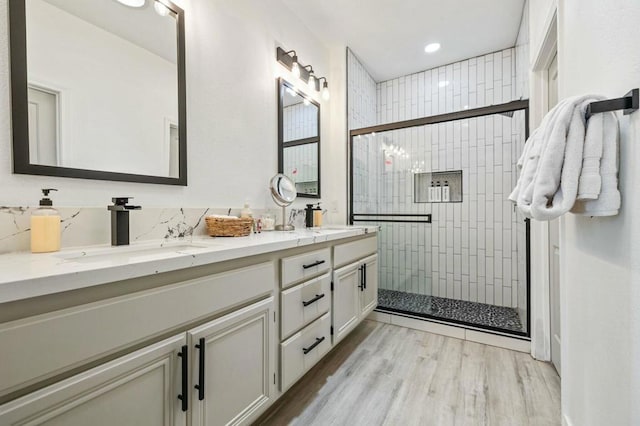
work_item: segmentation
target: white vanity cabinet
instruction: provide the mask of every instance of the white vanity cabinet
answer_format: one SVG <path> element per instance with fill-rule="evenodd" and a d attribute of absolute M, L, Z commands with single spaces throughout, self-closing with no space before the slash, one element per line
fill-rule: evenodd
<path fill-rule="evenodd" d="M 0 425 L 28 425 L 84 426 L 88 425 L 99 426 L 125 425 L 148 426 L 185 426 L 187 419 L 186 412 L 182 411 L 178 396 L 182 391 L 182 359 L 179 355 L 187 345 L 186 335 L 184 334 L 167 339 L 47 387 L 21 398 L 0 406 Z"/>
<path fill-rule="evenodd" d="M 79 287 L 76 293 L 43 301 L 26 298 L 9 307 L 13 318 L 0 308 L 0 426 L 11 425 L 109 426 L 113 425 L 186 426 L 247 425 L 258 420 L 271 404 L 315 365 L 375 307 L 377 302 L 377 237 L 362 231 L 351 230 L 347 237 L 300 243 L 246 257 L 239 257 L 148 275 L 137 275 L 98 287 Z"/>
<path fill-rule="evenodd" d="M 334 270 L 333 275 L 333 302 L 332 306 L 333 324 L 333 345 L 337 343 L 362 321 L 377 305 L 378 275 L 377 253 L 377 242 L 376 238 L 368 238 L 334 246 L 334 266 L 345 265 Z"/>
<path fill-rule="evenodd" d="M 274 298 L 269 298 L 191 330 L 187 333 L 190 341 L 192 368 L 192 426 L 234 425 L 248 424 L 273 401 L 275 389 L 275 370 L 276 360 L 272 353 L 275 335 Z"/>

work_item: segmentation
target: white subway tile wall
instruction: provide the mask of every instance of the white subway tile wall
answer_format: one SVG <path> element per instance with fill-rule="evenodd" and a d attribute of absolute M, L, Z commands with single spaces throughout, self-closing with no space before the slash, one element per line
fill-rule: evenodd
<path fill-rule="evenodd" d="M 517 178 L 515 164 L 524 144 L 524 113 L 520 111 L 509 117 L 498 115 L 359 136 L 354 139 L 354 213 L 432 213 L 433 224 L 401 223 L 383 223 L 380 235 L 380 288 L 514 307 L 526 304 L 525 247 L 525 229 L 523 219 L 517 216 L 507 198 Z M 527 68 L 517 66 L 516 49 L 513 48 L 376 84 L 376 121 L 364 120 L 373 109 L 370 97 L 372 79 L 354 55 L 349 55 L 349 122 L 351 126 L 380 124 L 508 102 L 521 97 L 520 92 L 528 76 L 518 77 L 516 71 Z M 463 170 L 463 202 L 448 204 L 413 203 L 413 172 Z"/>

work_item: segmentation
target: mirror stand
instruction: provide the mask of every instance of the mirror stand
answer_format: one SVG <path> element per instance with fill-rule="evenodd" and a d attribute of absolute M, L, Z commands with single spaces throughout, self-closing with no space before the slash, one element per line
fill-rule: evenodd
<path fill-rule="evenodd" d="M 287 224 L 286 215 L 286 207 L 292 204 L 297 195 L 296 191 L 295 184 L 291 179 L 283 174 L 278 173 L 271 179 L 270 186 L 270 192 L 275 203 L 282 208 L 282 225 L 276 225 L 274 229 L 278 231 L 293 231 L 296 227 Z"/>
<path fill-rule="evenodd" d="M 274 229 L 277 231 L 292 231 L 296 228 L 292 225 L 287 225 L 286 222 L 286 206 L 282 205 L 282 224 L 276 225 Z"/>

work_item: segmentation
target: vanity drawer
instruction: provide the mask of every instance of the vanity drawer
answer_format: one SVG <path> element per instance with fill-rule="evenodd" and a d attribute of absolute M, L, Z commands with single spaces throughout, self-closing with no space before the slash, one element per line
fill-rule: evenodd
<path fill-rule="evenodd" d="M 378 249 L 377 244 L 377 239 L 374 234 L 372 237 L 361 239 L 351 242 L 334 246 L 334 266 L 337 267 L 351 263 L 364 257 L 376 253 Z"/>
<path fill-rule="evenodd" d="M 0 324 L 0 360 L 0 396 L 104 357 L 156 336 L 184 327 L 197 320 L 211 317 L 230 309 L 271 294 L 276 286 L 276 274 L 274 261 L 181 282 L 157 288 L 2 324 Z"/>
<path fill-rule="evenodd" d="M 331 346 L 330 326 L 331 328 L 330 313 L 326 313 L 317 320 L 281 344 L 281 390 L 284 391 L 313 366 L 330 350 Z"/>
<path fill-rule="evenodd" d="M 316 276 L 331 269 L 331 255 L 330 248 L 327 248 L 289 257 L 282 259 L 282 278 L 281 283 L 283 289 L 299 281 Z"/>
<path fill-rule="evenodd" d="M 283 291 L 281 297 L 281 338 L 285 338 L 294 332 L 326 312 L 330 309 L 331 301 L 331 274 L 327 273 L 321 276 L 289 289 Z"/>

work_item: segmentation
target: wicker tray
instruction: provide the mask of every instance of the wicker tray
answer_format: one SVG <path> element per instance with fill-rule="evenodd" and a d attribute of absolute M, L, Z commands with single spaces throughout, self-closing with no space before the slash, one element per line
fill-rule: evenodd
<path fill-rule="evenodd" d="M 206 217 L 207 232 L 209 236 L 215 237 L 217 236 L 230 237 L 247 236 L 251 233 L 253 225 L 253 218 L 235 218 L 213 217 Z"/>

